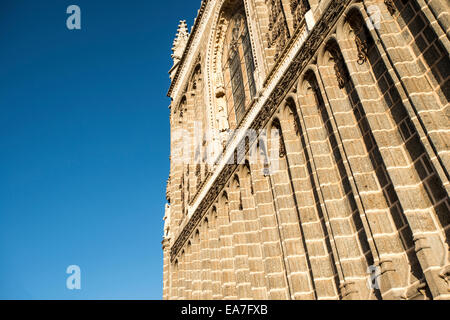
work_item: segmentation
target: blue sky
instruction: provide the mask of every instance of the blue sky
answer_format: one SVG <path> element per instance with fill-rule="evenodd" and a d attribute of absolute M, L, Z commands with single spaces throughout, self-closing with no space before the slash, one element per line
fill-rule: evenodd
<path fill-rule="evenodd" d="M 171 66 L 170 50 L 179 19 L 186 19 L 190 29 L 201 1 L 97 0 L 1 0 L 0 8 L 0 299 L 160 299 L 162 294 L 162 256 L 161 245 L 166 183 L 169 170 L 169 99 L 165 96 L 169 85 L 168 71 Z M 66 25 L 66 7 L 76 3 L 81 9 L 81 30 L 67 30 Z M 66 267 L 74 264 L 81 267 L 81 290 L 67 290 L 66 285 Z"/>

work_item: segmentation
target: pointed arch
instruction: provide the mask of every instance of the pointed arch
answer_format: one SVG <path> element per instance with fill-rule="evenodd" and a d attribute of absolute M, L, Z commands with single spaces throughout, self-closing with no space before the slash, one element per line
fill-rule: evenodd
<path fill-rule="evenodd" d="M 339 138 L 336 133 L 335 126 L 327 108 L 322 90 L 317 80 L 316 69 L 310 68 L 305 74 L 299 83 L 298 97 L 301 105 L 300 110 L 312 156 L 312 160 L 315 165 L 321 193 L 323 197 L 329 220 L 333 230 L 338 230 L 344 238 L 338 237 L 338 234 L 334 234 L 344 282 L 343 286 L 352 287 L 344 290 L 344 295 L 353 292 L 365 300 L 372 296 L 365 283 L 366 268 L 374 263 L 367 236 L 363 227 L 358 206 L 355 200 L 354 192 L 349 178 L 344 154 L 342 152 Z M 351 240 L 353 244 L 351 251 L 342 250 L 342 243 Z M 354 260 L 350 264 L 347 259 Z M 352 279 L 350 284 L 348 278 Z"/>
<path fill-rule="evenodd" d="M 256 69 L 251 39 L 247 22 L 247 17 L 243 0 L 229 0 L 222 2 L 219 6 L 220 10 L 215 25 L 209 59 L 210 67 L 210 95 L 211 103 L 215 108 L 214 112 L 215 122 L 214 127 L 221 131 L 225 131 L 238 125 L 245 114 L 246 109 L 256 94 L 255 69 Z"/>

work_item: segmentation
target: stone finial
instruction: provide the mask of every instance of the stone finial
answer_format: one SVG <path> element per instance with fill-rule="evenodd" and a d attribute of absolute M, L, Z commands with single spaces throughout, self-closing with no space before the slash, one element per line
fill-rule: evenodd
<path fill-rule="evenodd" d="M 169 204 L 170 204 L 170 188 L 169 190 L 170 186 L 170 175 L 168 179 L 167 178 L 166 189 L 166 199 Z M 169 155 L 169 161 L 171 161 L 171 157 Z"/>
<path fill-rule="evenodd" d="M 170 208 L 171 210 L 170 204 L 166 203 L 165 208 L 165 214 L 163 219 L 164 221 L 164 233 L 163 237 L 166 238 L 170 237 L 170 217 L 171 219 Z"/>
<path fill-rule="evenodd" d="M 172 50 L 172 54 L 171 56 L 173 60 L 174 64 L 171 70 L 170 69 L 171 79 L 174 73 L 175 73 L 176 67 L 181 59 L 189 37 L 189 34 L 186 22 L 185 20 L 180 20 L 179 26 L 178 27 L 176 36 L 173 43 Z"/>

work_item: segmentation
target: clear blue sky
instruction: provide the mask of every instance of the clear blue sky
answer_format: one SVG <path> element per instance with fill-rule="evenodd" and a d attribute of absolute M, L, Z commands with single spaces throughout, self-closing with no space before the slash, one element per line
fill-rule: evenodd
<path fill-rule="evenodd" d="M 166 183 L 169 170 L 169 99 L 165 96 L 169 85 L 168 71 L 171 66 L 170 50 L 179 19 L 186 19 L 190 30 L 201 0 L 189 1 L 181 0 L 161 1 L 139 0 L 0 0 L 0 299 L 160 299 L 162 294 L 162 256 L 161 245 Z M 80 265 L 82 290 L 66 290 L 66 267 L 73 264 Z M 76 3 L 81 9 L 81 30 L 67 30 L 66 25 L 66 7 Z"/>

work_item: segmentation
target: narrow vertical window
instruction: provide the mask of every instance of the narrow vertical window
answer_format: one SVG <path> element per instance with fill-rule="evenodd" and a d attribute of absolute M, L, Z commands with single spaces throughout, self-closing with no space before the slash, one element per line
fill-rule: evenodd
<path fill-rule="evenodd" d="M 253 57 L 251 46 L 249 33 L 247 27 L 246 28 L 243 40 L 243 48 L 248 79 L 250 95 L 252 99 L 256 94 L 256 90 L 254 78 L 254 71 L 255 69 Z"/>
<path fill-rule="evenodd" d="M 230 70 L 232 89 L 232 93 L 234 102 L 234 106 L 236 118 L 236 122 L 240 123 L 245 113 L 245 93 L 242 73 L 239 53 L 236 49 L 231 53 L 230 62 Z"/>

